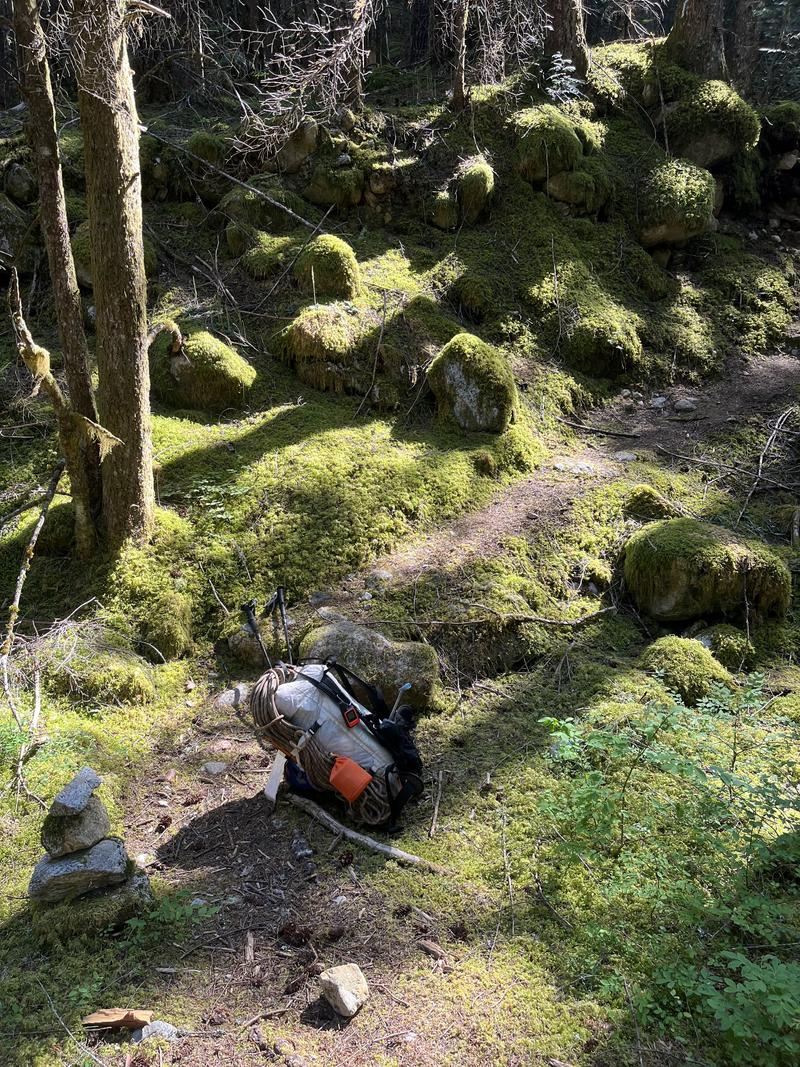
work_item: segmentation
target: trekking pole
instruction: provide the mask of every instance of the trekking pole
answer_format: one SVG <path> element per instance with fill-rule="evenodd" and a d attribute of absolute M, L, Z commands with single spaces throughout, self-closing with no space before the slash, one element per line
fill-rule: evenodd
<path fill-rule="evenodd" d="M 394 704 L 388 717 L 390 721 L 395 721 L 395 716 L 400 704 L 401 699 L 405 692 L 406 692 L 412 688 L 412 683 L 406 682 L 400 687 Z"/>
<path fill-rule="evenodd" d="M 272 670 L 272 663 L 262 638 L 255 611 L 256 607 L 256 600 L 252 599 L 241 606 L 241 610 L 245 613 L 248 625 L 250 629 L 257 641 L 267 666 Z"/>
<path fill-rule="evenodd" d="M 265 615 L 273 615 L 276 609 L 280 612 L 286 648 L 287 661 L 291 666 L 292 662 L 291 645 L 288 630 L 288 624 L 286 612 L 285 595 L 285 590 L 283 586 L 278 586 L 276 592 L 272 598 L 265 604 L 264 611 Z"/>

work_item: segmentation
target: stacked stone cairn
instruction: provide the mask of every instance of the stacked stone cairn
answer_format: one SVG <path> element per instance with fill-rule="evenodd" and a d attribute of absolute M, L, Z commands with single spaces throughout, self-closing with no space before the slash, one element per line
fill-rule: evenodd
<path fill-rule="evenodd" d="M 81 918 L 91 930 L 94 915 L 98 926 L 120 925 L 151 902 L 151 892 L 147 875 L 130 862 L 122 839 L 108 836 L 111 826 L 110 819 L 104 804 L 93 792 L 101 785 L 101 778 L 90 767 L 84 767 L 55 797 L 42 827 L 41 840 L 47 854 L 35 865 L 27 895 L 39 905 L 53 905 L 63 902 L 82 909 Z"/>

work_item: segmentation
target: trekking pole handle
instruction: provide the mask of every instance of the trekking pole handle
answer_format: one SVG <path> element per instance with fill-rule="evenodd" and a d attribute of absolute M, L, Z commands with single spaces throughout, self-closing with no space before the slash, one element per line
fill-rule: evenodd
<path fill-rule="evenodd" d="M 400 687 L 389 717 L 390 719 L 398 709 L 403 694 L 412 688 L 412 683 L 406 682 Z"/>

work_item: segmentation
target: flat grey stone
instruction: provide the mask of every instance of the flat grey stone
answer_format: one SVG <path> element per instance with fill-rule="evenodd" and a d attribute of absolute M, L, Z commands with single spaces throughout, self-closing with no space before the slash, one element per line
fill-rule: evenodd
<path fill-rule="evenodd" d="M 98 797 L 90 796 L 85 808 L 76 815 L 57 815 L 50 812 L 44 822 L 41 834 L 41 843 L 47 853 L 53 859 L 91 847 L 106 837 L 110 830 L 111 824 L 106 808 Z"/>
<path fill-rule="evenodd" d="M 166 1021 L 159 1020 L 155 1020 L 139 1030 L 132 1031 L 131 1040 L 134 1043 L 140 1043 L 149 1039 L 159 1038 L 169 1041 L 176 1041 L 180 1036 L 180 1030 Z"/>
<path fill-rule="evenodd" d="M 249 687 L 243 683 L 223 692 L 216 697 L 215 704 L 219 707 L 237 707 L 245 701 L 249 691 Z"/>
<path fill-rule="evenodd" d="M 331 594 L 325 591 L 320 590 L 318 591 L 312 592 L 308 599 L 308 602 L 311 607 L 319 607 L 330 602 L 332 598 Z"/>
<path fill-rule="evenodd" d="M 202 769 L 204 773 L 214 776 L 217 776 L 225 773 L 228 769 L 228 763 L 223 761 L 209 761 L 203 765 Z"/>
<path fill-rule="evenodd" d="M 75 815 L 80 813 L 86 806 L 94 790 L 100 786 L 102 780 L 96 772 L 89 767 L 84 767 L 75 776 L 56 796 L 51 805 L 50 812 L 55 815 Z"/>
<path fill-rule="evenodd" d="M 658 395 L 651 398 L 650 403 L 650 407 L 655 410 L 660 410 L 666 407 L 668 403 L 667 397 Z"/>
<path fill-rule="evenodd" d="M 674 403 L 674 410 L 679 413 L 685 413 L 697 411 L 697 403 L 693 400 L 689 398 L 681 398 Z"/>
<path fill-rule="evenodd" d="M 76 897 L 96 889 L 120 884 L 126 877 L 128 857 L 122 841 L 112 838 L 107 838 L 87 849 L 58 858 L 52 859 L 48 856 L 39 861 L 34 869 L 27 893 L 32 899 L 45 902 L 54 902 L 69 897 Z"/>
<path fill-rule="evenodd" d="M 614 453 L 614 458 L 619 462 L 625 463 L 634 461 L 638 458 L 637 454 L 629 451 L 618 451 Z"/>

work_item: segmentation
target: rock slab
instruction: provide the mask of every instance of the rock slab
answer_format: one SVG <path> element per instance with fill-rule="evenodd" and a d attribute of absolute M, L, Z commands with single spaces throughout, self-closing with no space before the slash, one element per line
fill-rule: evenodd
<path fill-rule="evenodd" d="M 50 813 L 54 815 L 71 816 L 81 813 L 87 805 L 90 798 L 95 789 L 101 784 L 101 779 L 93 769 L 84 766 L 75 776 L 56 796 L 51 804 Z"/>
<path fill-rule="evenodd" d="M 74 815 L 60 815 L 50 812 L 44 822 L 41 835 L 41 843 L 52 860 L 70 853 L 90 848 L 108 835 L 111 825 L 107 810 L 99 798 L 90 796 L 83 810 Z"/>
<path fill-rule="evenodd" d="M 117 885 L 125 880 L 128 862 L 128 857 L 122 841 L 108 837 L 88 849 L 59 858 L 45 857 L 36 864 L 27 892 L 31 899 L 43 902 L 55 902 L 68 897 L 78 897 L 92 890 Z"/>
<path fill-rule="evenodd" d="M 320 983 L 323 995 L 336 1013 L 345 1018 L 353 1018 L 369 997 L 369 989 L 367 981 L 359 966 L 351 963 L 329 968 L 320 975 Z"/>

